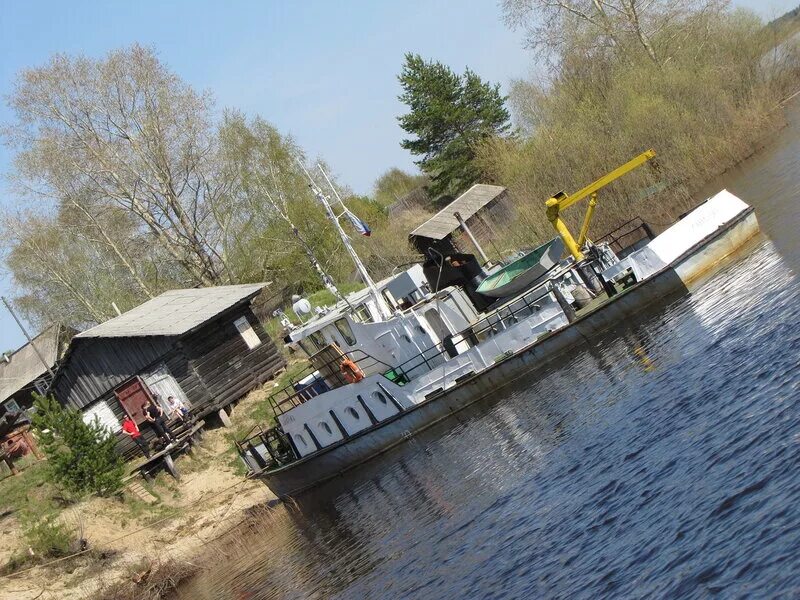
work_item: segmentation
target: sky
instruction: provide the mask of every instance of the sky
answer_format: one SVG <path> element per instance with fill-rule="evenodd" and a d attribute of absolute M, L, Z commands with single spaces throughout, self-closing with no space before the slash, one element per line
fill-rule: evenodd
<path fill-rule="evenodd" d="M 309 155 L 324 157 L 341 181 L 360 194 L 370 193 L 375 179 L 392 166 L 414 171 L 413 157 L 399 147 L 404 135 L 395 118 L 404 112 L 397 78 L 406 52 L 416 52 L 427 58 L 438 60 L 461 72 L 466 66 L 507 91 L 511 80 L 528 76 L 538 69 L 520 34 L 505 27 L 497 0 L 401 0 L 277 1 L 141 0 L 130 2 L 0 0 L 0 127 L 13 118 L 5 102 L 19 70 L 45 63 L 53 53 L 84 54 L 97 58 L 115 48 L 137 43 L 154 47 L 162 60 L 187 83 L 214 94 L 218 111 L 228 107 L 263 116 L 283 132 L 291 134 Z M 733 4 L 748 7 L 768 20 L 793 8 L 800 0 L 738 0 Z M 0 306 L 0 351 L 19 347 L 25 340 L 4 307 Z M 13 158 L 7 147 L 0 147 L 0 174 L 8 174 Z M 0 293 L 5 296 L 13 294 L 9 275 L 0 265 Z M 17 202 L 5 181 L 0 183 L 0 206 Z"/>

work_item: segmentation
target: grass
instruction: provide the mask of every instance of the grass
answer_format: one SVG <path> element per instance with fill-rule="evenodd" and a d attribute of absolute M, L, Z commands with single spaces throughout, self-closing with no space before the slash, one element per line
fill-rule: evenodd
<path fill-rule="evenodd" d="M 48 481 L 47 462 L 42 461 L 32 465 L 17 475 L 8 477 L 0 482 L 0 512 L 12 511 L 20 520 L 28 520 L 50 516 L 58 513 L 67 502 L 60 494 L 56 486 Z"/>
<path fill-rule="evenodd" d="M 58 522 L 56 515 L 49 515 L 37 520 L 25 521 L 23 525 L 23 535 L 25 548 L 14 554 L 4 565 L 0 566 L 0 575 L 7 575 L 28 567 L 53 559 L 67 556 L 80 548 L 80 542 L 75 531 L 62 523 Z"/>

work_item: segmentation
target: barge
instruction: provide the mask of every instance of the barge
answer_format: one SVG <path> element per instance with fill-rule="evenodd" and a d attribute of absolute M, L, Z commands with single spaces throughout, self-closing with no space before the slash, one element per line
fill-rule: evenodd
<path fill-rule="evenodd" d="M 279 498 L 294 496 L 354 468 L 550 362 L 574 346 L 667 298 L 687 293 L 692 282 L 713 272 L 760 231 L 754 210 L 724 189 L 629 255 L 619 260 L 610 249 L 567 234 L 560 237 L 570 254 L 556 265 L 542 265 L 539 280 L 531 277 L 518 294 L 495 301 L 482 311 L 472 300 L 480 282 L 469 291 L 466 275 L 461 285 L 440 286 L 446 266 L 455 264 L 470 276 L 474 270 L 460 254 L 456 258 L 441 256 L 438 265 L 419 267 L 373 285 L 289 334 L 311 358 L 309 376 L 270 397 L 279 426 L 252 432 L 236 445 L 250 477 L 262 480 Z M 532 253 L 547 257 L 552 241 Z M 559 231 L 558 211 L 550 208 L 549 215 Z M 515 269 L 524 277 L 536 264 Z M 386 302 L 380 311 L 376 303 Z"/>

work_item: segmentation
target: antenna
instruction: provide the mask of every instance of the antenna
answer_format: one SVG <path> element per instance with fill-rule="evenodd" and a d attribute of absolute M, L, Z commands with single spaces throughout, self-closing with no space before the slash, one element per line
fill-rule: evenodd
<path fill-rule="evenodd" d="M 349 212 L 347 208 L 333 186 L 325 172 L 319 164 L 317 165 L 336 196 L 337 200 L 336 205 L 341 206 L 341 212 L 337 215 L 331 205 L 329 197 L 325 196 L 319 188 L 303 164 L 298 159 L 298 163 L 308 178 L 312 192 L 324 207 L 329 218 L 336 228 L 344 245 L 355 265 L 363 281 L 366 285 L 380 313 L 385 320 L 391 318 L 391 313 L 363 263 L 353 247 L 348 236 L 339 222 L 339 218 Z"/>

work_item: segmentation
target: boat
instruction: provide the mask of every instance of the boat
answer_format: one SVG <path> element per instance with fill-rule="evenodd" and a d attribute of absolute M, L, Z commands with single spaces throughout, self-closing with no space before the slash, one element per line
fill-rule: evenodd
<path fill-rule="evenodd" d="M 556 237 L 516 260 L 505 266 L 482 281 L 476 291 L 487 296 L 498 298 L 510 296 L 530 287 L 557 265 L 564 251 L 564 243 L 560 237 Z"/>
<path fill-rule="evenodd" d="M 580 246 L 570 233 L 559 229 L 557 205 L 548 201 L 548 213 L 570 254 L 540 278 L 514 296 L 500 298 L 484 310 L 478 308 L 462 285 L 437 286 L 447 262 L 444 256 L 439 271 L 415 267 L 343 299 L 324 314 L 293 330 L 288 338 L 310 356 L 309 372 L 302 374 L 302 384 L 291 384 L 269 398 L 278 425 L 256 428 L 235 444 L 251 478 L 261 479 L 279 498 L 293 497 L 357 467 L 472 404 L 490 396 L 517 379 L 551 363 L 586 339 L 669 297 L 687 293 L 690 283 L 720 267 L 721 263 L 759 233 L 755 211 L 729 192 L 723 190 L 621 261 L 608 249 L 580 237 Z M 576 194 L 562 199 L 561 208 L 576 200 Z M 587 305 L 576 300 L 587 293 L 593 298 Z M 580 193 L 594 194 L 601 186 L 584 188 Z"/>

